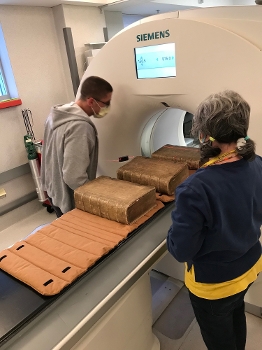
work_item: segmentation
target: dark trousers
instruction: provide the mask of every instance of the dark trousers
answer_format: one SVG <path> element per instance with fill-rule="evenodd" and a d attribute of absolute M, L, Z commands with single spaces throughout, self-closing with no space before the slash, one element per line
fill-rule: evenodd
<path fill-rule="evenodd" d="M 190 300 L 193 307 L 196 319 L 200 327 L 201 333 L 208 350 L 244 350 L 246 342 L 246 321 L 245 312 L 244 297 L 248 289 L 249 288 L 239 293 L 229 297 L 215 300 L 209 300 L 197 297 L 189 291 Z"/>
<path fill-rule="evenodd" d="M 60 208 L 56 206 L 53 205 L 52 199 L 48 196 L 48 198 L 52 206 L 52 207 L 54 210 L 56 214 L 57 218 L 61 217 L 63 214 Z"/>

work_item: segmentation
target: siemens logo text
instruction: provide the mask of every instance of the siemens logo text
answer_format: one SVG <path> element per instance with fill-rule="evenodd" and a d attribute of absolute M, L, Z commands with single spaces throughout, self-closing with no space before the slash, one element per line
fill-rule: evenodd
<path fill-rule="evenodd" d="M 137 42 L 144 41 L 152 40 L 157 39 L 165 38 L 170 36 L 169 30 L 164 30 L 166 31 L 161 31 L 150 33 L 148 33 L 137 35 Z"/>

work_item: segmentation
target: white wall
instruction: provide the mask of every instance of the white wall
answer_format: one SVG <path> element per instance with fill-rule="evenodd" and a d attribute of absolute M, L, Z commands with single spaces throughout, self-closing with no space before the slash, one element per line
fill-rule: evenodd
<path fill-rule="evenodd" d="M 33 128 L 36 139 L 43 139 L 44 124 L 51 107 L 56 104 L 66 102 L 73 97 L 72 83 L 67 75 L 68 71 L 63 68 L 63 61 L 60 52 L 52 8 L 37 7 L 7 6 L 2 5 L 0 9 L 0 20 L 19 95 L 22 101 L 22 105 L 5 109 L 0 109 L 0 173 L 16 168 L 28 162 L 23 139 L 26 132 L 21 112 L 22 109 L 28 108 L 32 111 L 34 123 Z M 19 202 L 35 191 L 35 186 L 31 176 L 27 174 L 5 183 L 0 186 L 6 189 L 7 196 L 0 200 L 0 211 L 7 206 Z M 42 207 L 34 205 L 35 211 Z"/>
<path fill-rule="evenodd" d="M 256 5 L 255 0 L 233 0 L 233 5 L 238 5 L 242 6 L 242 5 L 246 6 L 249 5 L 247 6 L 252 5 Z"/>
<path fill-rule="evenodd" d="M 63 7 L 62 5 L 59 5 L 52 8 L 56 32 L 57 37 L 59 46 L 55 49 L 59 50 L 61 56 L 62 62 L 62 69 L 64 73 L 67 89 L 67 101 L 72 101 L 74 98 L 73 86 L 72 83 L 70 71 L 68 59 L 65 43 L 63 30 L 66 26 Z"/>
<path fill-rule="evenodd" d="M 96 42 L 104 42 L 104 36 L 103 29 L 106 25 L 104 15 L 99 9 L 95 7 L 63 5 L 65 22 L 67 27 L 71 28 L 74 43 L 76 58 L 80 80 L 83 75 L 85 68 L 85 55 L 84 57 L 85 46 L 83 46 L 87 43 Z"/>
<path fill-rule="evenodd" d="M 22 99 L 23 105 L 0 110 L 0 148 L 1 152 L 0 173 L 11 169 L 21 165 L 27 162 L 26 154 L 23 142 L 23 137 L 26 133 L 22 118 L 21 109 L 30 108 L 33 114 L 34 120 L 34 130 L 36 138 L 43 138 L 44 122 L 49 112 L 50 108 L 53 104 L 62 103 L 67 100 L 68 92 L 65 82 L 65 76 L 62 69 L 61 58 L 58 48 L 58 42 L 55 33 L 55 28 L 52 10 L 48 8 L 38 7 L 0 6 L 0 19 L 18 91 L 20 99 Z"/>
<path fill-rule="evenodd" d="M 137 15 L 133 15 L 123 14 L 123 21 L 124 27 L 126 27 L 137 21 L 138 21 L 145 17 L 146 16 Z"/>
<path fill-rule="evenodd" d="M 199 4 L 196 6 L 203 7 L 210 7 L 225 6 L 229 6 L 233 5 L 234 0 L 204 0 L 203 4 Z"/>
<path fill-rule="evenodd" d="M 233 5 L 234 0 L 203 0 L 205 1 L 201 4 L 199 4 L 198 0 L 175 0 L 177 1 L 171 0 L 157 0 L 158 3 L 175 4 L 181 6 L 190 6 L 205 7 L 224 6 L 229 6 Z"/>
<path fill-rule="evenodd" d="M 53 105 L 74 100 L 73 90 L 63 34 L 63 27 L 70 27 L 72 32 L 80 78 L 84 71 L 84 59 L 85 43 L 104 41 L 103 27 L 105 27 L 105 18 L 98 8 L 82 6 L 60 5 L 53 8 L 22 6 L 12 6 L 0 5 L 0 19 L 19 95 L 23 103 L 21 106 L 13 107 L 6 109 L 0 109 L 0 147 L 1 151 L 0 174 L 27 163 L 27 156 L 23 140 L 26 131 L 21 113 L 22 109 L 28 108 L 32 111 L 34 120 L 33 130 L 37 139 L 43 139 L 44 123 L 50 110 Z M 6 198 L 1 199 L 0 208 L 34 191 L 34 183 L 29 180 L 27 174 L 0 186 L 8 189 Z M 17 191 L 18 187 L 23 192 Z"/>
<path fill-rule="evenodd" d="M 108 32 L 108 36 L 109 40 L 120 31 L 124 28 L 122 12 L 114 11 L 105 11 L 104 13 L 105 17 L 106 25 Z"/>

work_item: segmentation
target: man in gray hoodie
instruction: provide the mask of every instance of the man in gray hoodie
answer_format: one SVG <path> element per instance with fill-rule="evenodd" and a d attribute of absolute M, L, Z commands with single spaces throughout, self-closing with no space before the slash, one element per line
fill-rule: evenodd
<path fill-rule="evenodd" d="M 46 121 L 45 126 L 42 155 L 41 174 L 43 190 L 46 191 L 58 217 L 74 208 L 74 190 L 89 181 L 95 179 L 96 175 L 98 159 L 98 142 L 97 131 L 95 126 L 89 117 L 91 116 L 99 118 L 103 117 L 108 113 L 113 90 L 112 86 L 105 80 L 99 77 L 94 76 L 90 76 L 82 84 L 80 93 L 80 97 L 77 101 L 62 105 L 58 105 L 53 107 Z"/>

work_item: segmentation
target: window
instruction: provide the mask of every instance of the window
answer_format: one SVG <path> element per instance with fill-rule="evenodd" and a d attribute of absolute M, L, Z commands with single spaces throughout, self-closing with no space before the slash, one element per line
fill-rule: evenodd
<path fill-rule="evenodd" d="M 0 101 L 7 100 L 5 99 L 10 99 L 10 96 L 8 90 L 6 81 L 3 70 L 2 65 L 0 60 Z"/>
<path fill-rule="evenodd" d="M 6 45 L 1 25 L 0 27 L 0 109 L 14 106 L 19 105 L 23 102 L 18 98 L 18 93 L 11 65 L 8 54 Z"/>

